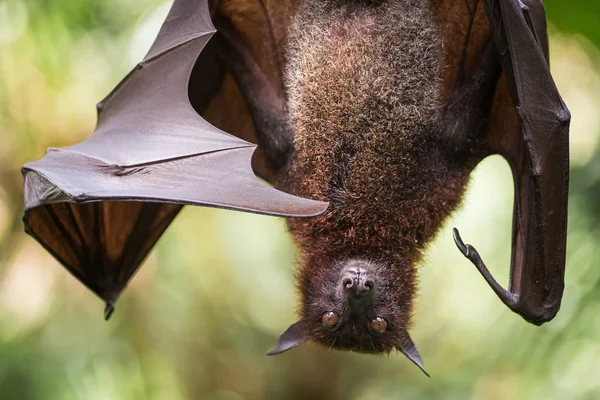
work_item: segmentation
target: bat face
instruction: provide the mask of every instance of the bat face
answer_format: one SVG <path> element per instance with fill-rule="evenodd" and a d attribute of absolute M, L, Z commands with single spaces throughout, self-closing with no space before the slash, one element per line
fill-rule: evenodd
<path fill-rule="evenodd" d="M 286 330 L 268 355 L 276 355 L 298 346 L 309 340 L 331 349 L 352 351 L 373 354 L 387 354 L 394 350 L 400 351 L 425 372 L 419 353 L 408 333 L 411 304 L 414 288 L 414 278 L 401 275 L 412 273 L 413 269 L 399 267 L 401 259 L 389 254 L 385 256 L 365 258 L 355 257 L 341 261 L 321 259 L 305 258 L 311 264 L 304 264 L 298 275 L 298 286 L 301 296 L 301 319 Z M 306 273 L 308 265 L 312 265 L 311 273 Z M 376 254 L 376 249 L 372 249 L 372 254 Z"/>
<path fill-rule="evenodd" d="M 316 276 L 303 283 L 301 290 L 303 298 L 303 319 L 304 327 L 311 339 L 329 348 L 369 353 L 388 353 L 400 343 L 400 339 L 405 331 L 408 318 L 405 308 L 401 307 L 402 289 L 389 287 L 395 283 L 387 279 L 386 269 L 393 267 L 384 261 L 372 261 L 354 259 L 344 262 L 339 262 L 328 268 L 323 276 Z"/>

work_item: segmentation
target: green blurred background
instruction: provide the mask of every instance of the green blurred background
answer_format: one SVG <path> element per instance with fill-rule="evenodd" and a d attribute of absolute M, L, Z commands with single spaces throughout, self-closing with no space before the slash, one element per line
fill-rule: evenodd
<path fill-rule="evenodd" d="M 550 22 L 552 69 L 559 88 L 572 113 L 571 144 L 572 162 L 566 285 L 562 308 L 555 320 L 539 328 L 528 324 L 501 304 L 472 265 L 454 248 L 450 227 L 459 227 L 465 240 L 475 245 L 502 284 L 508 280 L 513 187 L 509 168 L 499 156 L 488 159 L 475 171 L 464 208 L 455 214 L 432 245 L 420 272 L 420 293 L 412 335 L 433 378 L 426 378 L 400 354 L 378 357 L 328 351 L 309 344 L 281 356 L 269 358 L 264 355 L 282 331 L 296 319 L 293 273 L 297 259 L 282 219 L 187 206 L 171 226 L 118 302 L 116 313 L 108 323 L 102 319 L 103 304 L 22 231 L 22 179 L 18 168 L 24 163 L 41 157 L 47 147 L 68 145 L 85 139 L 95 126 L 95 105 L 147 51 L 171 3 L 163 0 L 0 0 L 0 399 L 210 399 L 311 398 L 346 399 L 600 399 L 600 184 L 600 66 L 600 1 L 545 1 Z"/>

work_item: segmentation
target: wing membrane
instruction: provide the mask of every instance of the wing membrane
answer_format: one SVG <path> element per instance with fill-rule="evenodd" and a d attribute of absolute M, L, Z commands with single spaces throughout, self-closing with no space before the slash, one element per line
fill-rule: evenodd
<path fill-rule="evenodd" d="M 252 171 L 251 158 L 256 146 L 209 125 L 192 107 L 188 97 L 188 83 L 196 60 L 214 32 L 209 13 L 207 1 L 176 0 L 152 47 L 142 62 L 98 105 L 99 115 L 96 131 L 86 141 L 69 147 L 49 150 L 43 159 L 23 166 L 25 182 L 25 228 L 76 277 L 107 302 L 107 317 L 112 311 L 112 305 L 140 264 L 183 205 L 199 205 L 280 216 L 314 216 L 325 210 L 328 204 L 296 197 L 271 188 L 258 180 Z M 216 77 L 204 76 L 208 81 Z"/>

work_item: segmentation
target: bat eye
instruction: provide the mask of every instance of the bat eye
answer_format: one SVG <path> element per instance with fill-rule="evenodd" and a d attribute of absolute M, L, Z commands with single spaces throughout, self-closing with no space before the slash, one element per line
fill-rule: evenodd
<path fill-rule="evenodd" d="M 334 328 L 337 324 L 339 320 L 339 316 L 335 313 L 332 311 L 328 311 L 323 314 L 321 319 L 323 324 L 326 328 L 330 329 Z"/>
<path fill-rule="evenodd" d="M 381 317 L 377 317 L 372 320 L 371 321 L 371 328 L 377 333 L 381 333 L 385 332 L 388 326 L 388 322 L 383 318 Z"/>

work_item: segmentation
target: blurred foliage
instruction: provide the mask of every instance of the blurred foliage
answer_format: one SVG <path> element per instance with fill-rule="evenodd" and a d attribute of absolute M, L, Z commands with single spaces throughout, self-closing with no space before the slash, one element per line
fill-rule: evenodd
<path fill-rule="evenodd" d="M 376 357 L 328 351 L 309 344 L 273 359 L 263 356 L 284 328 L 294 321 L 294 250 L 282 220 L 219 210 L 187 207 L 171 226 L 119 302 L 111 322 L 103 322 L 101 303 L 21 230 L 22 182 L 18 168 L 25 162 L 40 158 L 47 147 L 71 144 L 85 138 L 94 129 L 96 104 L 144 54 L 170 4 L 160 0 L 0 0 L 0 271 L 0 399 L 227 399 L 258 398 L 455 399 L 600 399 L 600 269 L 596 265 L 600 255 L 600 152 L 597 145 L 600 132 L 600 73 L 597 62 L 600 43 L 600 4 L 596 1 L 545 1 L 551 27 L 552 68 L 558 85 L 573 114 L 571 145 L 572 162 L 566 292 L 558 318 L 540 328 L 529 325 L 502 305 L 473 267 L 456 251 L 450 235 L 451 226 L 460 226 L 464 239 L 475 244 L 501 282 L 507 282 L 510 247 L 512 180 L 506 162 L 493 156 L 476 169 L 464 208 L 451 219 L 431 248 L 421 270 L 421 291 L 412 335 L 433 378 L 427 379 L 401 356 Z"/>
<path fill-rule="evenodd" d="M 588 0 L 572 2 L 557 0 L 544 0 L 548 18 L 555 27 L 565 33 L 583 35 L 596 44 L 600 43 L 600 3 L 596 0 Z"/>

